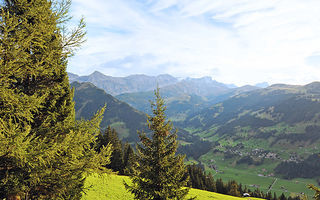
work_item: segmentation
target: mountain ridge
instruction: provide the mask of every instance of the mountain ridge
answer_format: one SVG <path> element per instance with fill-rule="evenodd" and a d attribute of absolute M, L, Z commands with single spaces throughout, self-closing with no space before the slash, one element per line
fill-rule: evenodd
<path fill-rule="evenodd" d="M 74 90 L 74 96 L 76 116 L 77 119 L 82 119 L 80 118 L 88 119 L 92 117 L 99 109 L 106 105 L 106 109 L 103 115 L 102 121 L 100 125 L 103 130 L 109 125 L 117 130 L 120 135 L 119 136 L 121 139 L 129 141 L 138 141 L 138 136 L 136 132 L 137 130 L 141 130 L 141 131 L 146 129 L 146 119 L 147 119 L 145 114 L 131 107 L 130 105 L 115 98 L 111 95 L 106 93 L 103 89 L 98 88 L 91 83 L 85 82 L 81 83 L 77 82 L 73 82 L 71 86 Z"/>
<path fill-rule="evenodd" d="M 137 92 L 153 90 L 158 86 L 160 87 L 177 82 L 178 82 L 178 79 L 172 76 L 167 74 L 163 74 L 156 76 L 148 76 L 143 74 L 139 74 L 122 77 L 118 77 L 108 76 L 101 73 L 101 72 L 96 71 L 91 74 L 86 76 L 79 76 L 73 73 L 69 73 L 69 79 L 70 83 L 75 81 L 82 82 L 91 82 L 96 86 L 103 89 L 108 93 L 112 95 L 118 95 L 124 93 L 133 92 Z"/>

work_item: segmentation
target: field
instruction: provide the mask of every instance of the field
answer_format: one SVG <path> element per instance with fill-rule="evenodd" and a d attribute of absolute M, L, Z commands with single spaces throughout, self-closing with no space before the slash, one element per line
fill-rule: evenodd
<path fill-rule="evenodd" d="M 316 181 L 311 179 L 298 179 L 288 180 L 275 177 L 270 177 L 266 175 L 270 173 L 274 167 L 275 163 L 271 162 L 267 162 L 260 166 L 236 165 L 235 166 L 234 159 L 226 159 L 222 156 L 224 155 L 214 154 L 211 152 L 201 157 L 201 162 L 206 164 L 206 171 L 212 173 L 215 179 L 220 178 L 225 181 L 231 180 L 235 180 L 248 188 L 252 190 L 258 188 L 264 192 L 267 192 L 270 185 L 275 181 L 275 182 L 271 190 L 272 194 L 275 192 L 279 196 L 282 192 L 287 196 L 296 196 L 301 193 L 305 193 L 311 199 L 314 194 L 315 193 L 307 188 L 307 184 L 313 184 L 317 185 Z M 218 172 L 208 167 L 208 164 L 214 162 L 218 167 Z"/>
<path fill-rule="evenodd" d="M 110 176 L 101 176 L 103 177 L 96 176 L 92 176 L 88 177 L 85 184 L 87 189 L 86 193 L 83 195 L 82 200 L 133 200 L 133 196 L 125 190 L 123 183 L 124 181 L 130 184 L 130 179 L 125 176 L 112 175 Z M 195 189 L 191 189 L 189 193 L 188 197 L 195 197 L 199 200 L 240 200 L 242 199 L 259 200 L 259 198 L 246 198 L 234 197 L 226 195 Z"/>

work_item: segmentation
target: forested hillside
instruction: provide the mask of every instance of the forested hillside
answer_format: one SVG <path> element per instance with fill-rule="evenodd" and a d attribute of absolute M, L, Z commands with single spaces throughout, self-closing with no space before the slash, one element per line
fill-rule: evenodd
<path fill-rule="evenodd" d="M 210 106 L 223 101 L 233 96 L 246 92 L 258 89 L 260 89 L 256 87 L 247 85 L 242 87 L 233 88 L 229 88 L 225 85 L 205 77 L 206 78 L 190 79 L 186 79 L 174 84 L 162 87 L 161 89 L 161 93 L 165 100 L 166 101 L 167 109 L 166 113 L 170 119 L 177 122 L 185 120 L 189 116 L 194 114 Z M 121 100 L 128 103 L 135 108 L 144 112 L 150 113 L 150 107 L 148 106 L 149 102 L 148 99 L 151 99 L 153 95 L 153 91 L 145 91 L 147 92 L 126 93 L 115 96 Z"/>
<path fill-rule="evenodd" d="M 146 129 L 146 115 L 140 111 L 136 110 L 127 104 L 118 100 L 103 90 L 98 88 L 92 84 L 86 82 L 82 83 L 74 82 L 70 85 L 75 89 L 74 96 L 76 115 L 77 120 L 82 118 L 89 119 L 102 107 L 106 105 L 106 109 L 103 114 L 103 118 L 100 126 L 103 130 L 109 125 L 117 130 L 121 139 L 132 142 L 138 140 L 137 130 L 141 130 L 141 131 Z"/>
<path fill-rule="evenodd" d="M 250 171 L 257 176 L 269 178 L 277 176 L 288 179 L 299 178 L 312 178 L 314 182 L 319 179 L 318 168 L 319 159 L 317 155 L 320 151 L 319 147 L 320 141 L 320 128 L 319 124 L 320 108 L 320 83 L 316 82 L 303 86 L 286 85 L 282 84 L 273 85 L 267 88 L 240 94 L 208 108 L 188 117 L 181 126 L 190 132 L 216 144 L 213 149 L 208 153 L 199 159 L 223 178 L 225 172 L 220 168 L 227 165 L 231 169 L 243 171 Z M 227 173 L 235 173 L 230 171 Z"/>

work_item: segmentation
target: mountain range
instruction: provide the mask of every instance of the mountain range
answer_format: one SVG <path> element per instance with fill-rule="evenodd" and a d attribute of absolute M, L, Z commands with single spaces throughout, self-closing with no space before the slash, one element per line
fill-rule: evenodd
<path fill-rule="evenodd" d="M 273 85 L 269 87 L 240 94 L 202 110 L 195 114 L 189 116 L 179 125 L 193 134 L 197 135 L 204 139 L 215 143 L 215 147 L 207 154 L 214 155 L 225 155 L 224 163 L 229 157 L 235 164 L 257 165 L 261 165 L 272 162 L 272 166 L 269 170 L 270 174 L 274 173 L 286 178 L 313 178 L 320 175 L 318 171 L 319 164 L 317 159 L 309 159 L 320 152 L 320 82 L 315 82 L 303 86 L 279 84 Z M 209 165 L 208 160 L 201 160 Z"/>
<path fill-rule="evenodd" d="M 208 77 L 196 79 L 191 78 L 180 80 L 170 76 L 166 75 L 169 82 L 158 84 L 162 97 L 164 97 L 167 108 L 167 115 L 174 122 L 174 126 L 179 129 L 178 136 L 180 143 L 179 153 L 186 153 L 189 161 L 200 163 L 205 168 L 222 178 L 235 177 L 240 173 L 252 173 L 239 181 L 248 184 L 253 178 L 259 182 L 256 176 L 261 178 L 266 177 L 261 181 L 262 187 L 267 188 L 268 177 L 274 177 L 288 179 L 305 178 L 307 182 L 320 182 L 319 163 L 317 155 L 320 151 L 320 82 L 315 82 L 305 85 L 295 85 L 277 84 L 262 88 L 254 86 L 247 86 L 232 88 L 224 84 L 215 81 Z M 102 129 L 111 124 L 117 130 L 121 138 L 130 142 L 138 141 L 136 130 L 146 130 L 146 113 L 150 113 L 150 101 L 154 98 L 152 86 L 156 87 L 159 76 L 143 79 L 144 75 L 136 75 L 131 77 L 140 77 L 137 81 L 141 83 L 150 83 L 150 87 L 144 86 L 125 86 L 124 81 L 118 81 L 126 78 L 108 78 L 120 82 L 113 81 L 113 88 L 120 88 L 112 94 L 119 94 L 114 97 L 93 83 L 81 82 L 74 82 L 70 84 L 76 89 L 74 98 L 77 118 L 88 118 L 107 103 L 107 107 L 102 124 Z M 70 80 L 76 80 L 82 77 L 70 74 Z M 94 80 L 88 76 L 86 80 Z M 102 81 L 100 84 L 109 84 Z M 119 91 L 127 91 L 123 94 Z M 289 186 L 292 182 L 286 182 Z M 301 183 L 297 183 L 293 188 Z"/>
<path fill-rule="evenodd" d="M 118 95 L 123 93 L 140 92 L 154 90 L 157 86 L 161 87 L 172 84 L 177 83 L 178 79 L 169 75 L 165 74 L 157 76 L 137 75 L 133 75 L 125 77 L 114 77 L 105 75 L 100 72 L 96 71 L 91 74 L 87 76 L 79 76 L 72 73 L 68 73 L 69 77 L 69 81 L 72 82 L 76 81 L 81 83 L 82 82 L 91 82 L 96 86 L 104 90 L 109 94 L 114 95 Z"/>
<path fill-rule="evenodd" d="M 75 74 L 69 73 L 69 78 L 70 82 L 90 82 L 99 88 L 114 96 L 118 99 L 127 103 L 136 109 L 149 114 L 151 113 L 149 100 L 153 99 L 153 92 L 156 87 L 161 88 L 160 93 L 165 100 L 168 108 L 166 113 L 170 118 L 171 120 L 178 121 L 184 120 L 186 116 L 199 111 L 204 108 L 226 99 L 237 94 L 248 91 L 254 90 L 260 88 L 255 86 L 249 86 L 237 87 L 228 85 L 215 81 L 211 77 L 193 78 L 187 78 L 180 80 L 170 75 L 166 74 L 156 76 L 138 75 L 133 75 L 125 77 L 116 77 L 108 76 L 96 71 L 87 76 L 79 76 Z"/>
<path fill-rule="evenodd" d="M 137 129 L 141 131 L 146 129 L 146 115 L 143 113 L 133 108 L 125 102 L 120 101 L 112 96 L 113 95 L 108 94 L 103 90 L 98 88 L 91 83 L 86 82 L 82 83 L 76 82 L 71 83 L 71 87 L 74 88 L 74 96 L 76 115 L 76 119 L 90 119 L 97 111 L 106 106 L 106 110 L 105 110 L 101 124 L 101 128 L 104 129 L 109 125 L 117 130 L 121 139 L 131 141 L 138 141 Z"/>

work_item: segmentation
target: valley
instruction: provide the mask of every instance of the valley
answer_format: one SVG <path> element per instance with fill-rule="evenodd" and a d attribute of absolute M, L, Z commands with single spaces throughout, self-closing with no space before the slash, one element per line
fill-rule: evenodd
<path fill-rule="evenodd" d="M 301 200 L 320 199 L 320 28 L 319 1 L 229 1 L 125 0 L 115 1 L 93 0 L 5 0 L 0 3 L 1 10 L 0 53 L 0 200 L 179 200 L 187 199 L 210 200 Z"/>
<path fill-rule="evenodd" d="M 248 86 L 232 88 L 208 78 L 176 80 L 170 84 L 164 85 L 160 88 L 161 95 L 165 98 L 167 108 L 166 114 L 178 130 L 178 138 L 180 145 L 178 152 L 188 155 L 185 162 L 189 164 L 196 163 L 208 172 L 212 173 L 215 179 L 220 177 L 224 180 L 234 180 L 253 190 L 257 188 L 264 192 L 268 191 L 279 195 L 283 193 L 287 196 L 305 194 L 311 197 L 314 193 L 305 186 L 310 183 L 317 185 L 320 179 L 319 168 L 320 159 L 317 155 L 320 151 L 320 83 L 316 82 L 302 86 L 278 84 L 263 88 L 258 88 L 254 86 Z M 153 99 L 153 91 L 146 88 L 119 94 L 111 101 L 104 100 L 108 94 L 92 85 L 86 87 L 97 92 L 93 95 L 88 95 L 82 90 L 78 89 L 86 86 L 75 86 L 76 113 L 78 117 L 85 117 L 86 109 L 91 112 L 88 116 L 95 112 L 106 103 L 110 109 L 105 114 L 102 128 L 109 125 L 116 129 L 122 139 L 133 144 L 137 141 L 136 130 L 146 130 L 145 113 L 150 113 L 149 99 Z M 147 80 L 157 82 L 156 77 L 148 77 Z M 89 102 L 96 107 L 85 108 Z M 140 77 L 139 82 L 145 82 Z M 77 97 L 82 96 L 82 101 Z M 104 93 L 101 97 L 98 93 Z M 90 97 L 89 101 L 84 99 Z M 84 82 L 80 85 L 88 84 Z"/>

